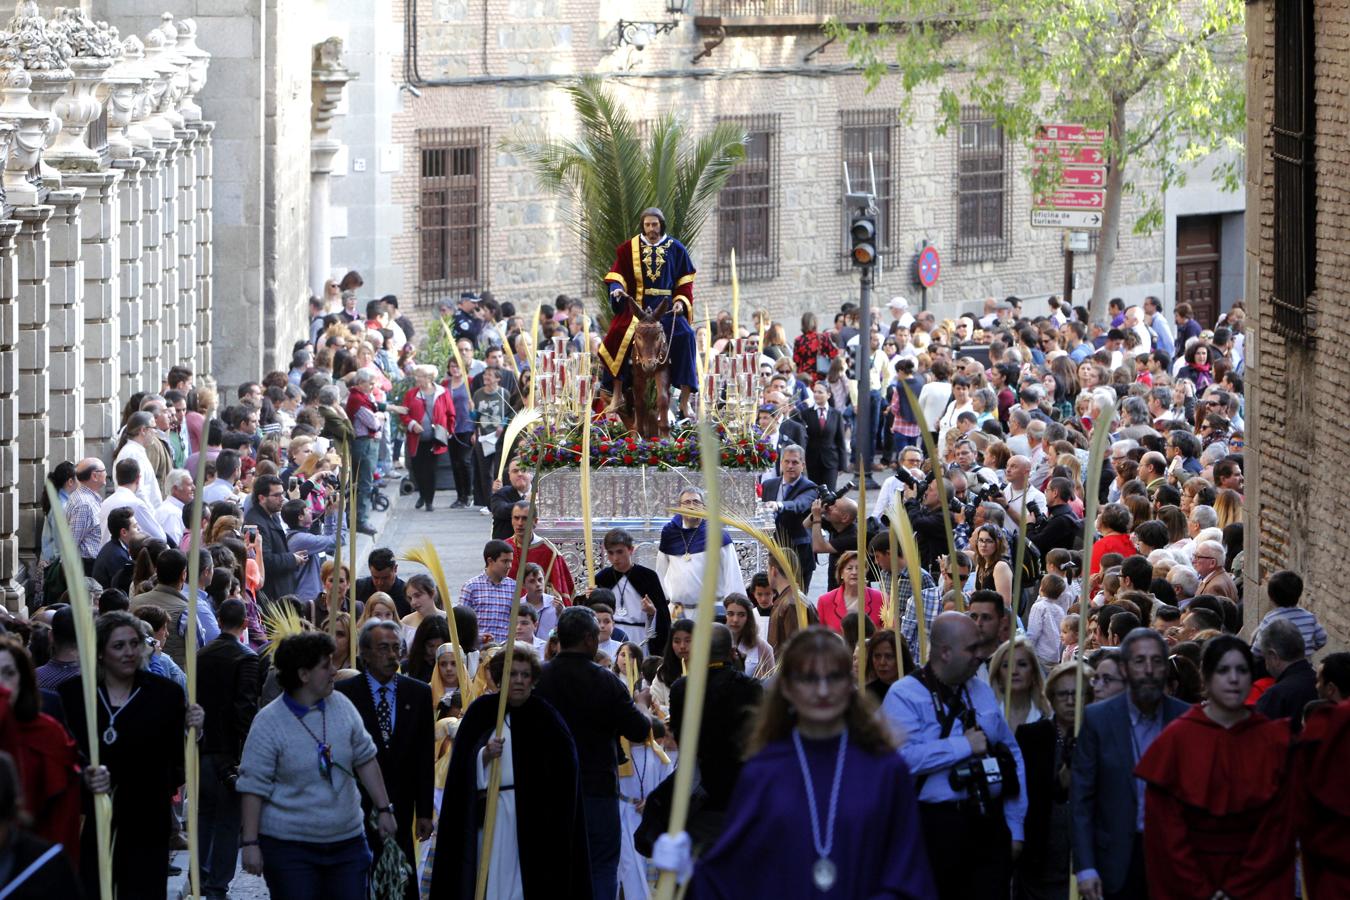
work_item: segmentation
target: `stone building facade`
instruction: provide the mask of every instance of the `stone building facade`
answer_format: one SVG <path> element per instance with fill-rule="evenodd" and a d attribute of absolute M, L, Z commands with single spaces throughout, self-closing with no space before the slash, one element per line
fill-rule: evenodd
<path fill-rule="evenodd" d="M 519 160 L 501 149 L 502 140 L 536 131 L 566 136 L 577 128 L 563 88 L 581 74 L 601 73 L 640 124 L 674 111 L 696 131 L 725 118 L 740 120 L 751 134 L 750 157 L 692 252 L 700 269 L 700 295 L 721 308 L 729 303 L 729 248 L 736 245 L 744 303 L 767 309 L 793 327 L 802 311 L 830 311 L 857 294 L 857 276 L 845 265 L 842 167 L 847 159 L 857 184 L 872 152 L 889 230 L 880 298 L 902 293 L 947 315 L 1009 292 L 1036 299 L 1063 290 L 1062 231 L 1031 228 L 1027 152 L 1003 139 L 975 108 L 966 112 L 964 125 L 943 137 L 935 134 L 937 90 L 918 95 L 904 118 L 894 80 L 868 94 L 861 74 L 820 30 L 827 17 L 851 5 L 838 0 L 639 0 L 485 0 L 400 0 L 387 10 L 404 28 L 364 22 L 365 0 L 329 0 L 330 20 L 351 46 L 362 46 L 375 77 L 335 129 L 352 151 L 332 193 L 336 205 L 369 197 L 372 182 L 389 185 L 379 229 L 346 215 L 350 237 L 334 237 L 332 266 L 381 272 L 379 292 L 395 292 L 426 307 L 463 289 L 491 289 L 498 299 L 531 305 L 561 292 L 595 296 L 596 286 L 585 284 L 571 224 L 579 214 L 542 190 Z M 1173 294 L 1176 223 L 1189 214 L 1225 216 L 1227 305 L 1240 295 L 1241 195 L 1223 194 L 1202 172 L 1185 194 L 1169 198 L 1166 230 L 1142 237 L 1129 232 L 1140 207 L 1128 200 L 1116 267 L 1117 292 L 1126 297 Z M 914 260 L 924 244 L 936 245 L 944 261 L 940 282 L 924 299 L 914 277 Z M 358 143 L 373 140 L 364 115 L 373 102 L 393 110 L 388 143 L 358 151 Z M 1078 303 L 1091 293 L 1093 257 L 1079 253 L 1075 266 Z"/>
<path fill-rule="evenodd" d="M 1260 586 L 1272 571 L 1289 567 L 1304 575 L 1306 604 L 1332 633 L 1331 650 L 1350 646 L 1350 607 L 1339 593 L 1350 541 L 1344 522 L 1344 497 L 1335 468 L 1344 455 L 1343 423 L 1350 417 L 1350 189 L 1350 165 L 1344 149 L 1350 144 L 1350 100 L 1343 87 L 1350 82 L 1350 1 L 1335 0 L 1260 0 L 1247 6 L 1248 70 L 1247 198 L 1250 210 L 1246 238 L 1248 296 L 1256 300 L 1248 319 L 1247 404 L 1246 496 L 1245 609 L 1250 624 L 1270 609 Z"/>
<path fill-rule="evenodd" d="M 0 600 L 11 610 L 22 604 L 24 575 L 38 554 L 45 476 L 56 461 L 110 455 L 123 404 L 134 391 L 159 390 L 167 367 L 181 363 L 203 373 L 213 370 L 213 122 L 204 116 L 196 98 L 207 81 L 211 55 L 198 46 L 196 24 L 164 16 L 140 33 L 126 36 L 72 8 L 45 18 L 34 1 L 20 0 L 9 23 L 0 23 L 0 148 L 4 162 L 0 239 Z"/>

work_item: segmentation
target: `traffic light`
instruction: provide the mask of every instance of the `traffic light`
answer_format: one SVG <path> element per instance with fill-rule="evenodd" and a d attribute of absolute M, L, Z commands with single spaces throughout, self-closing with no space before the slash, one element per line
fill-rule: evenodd
<path fill-rule="evenodd" d="M 875 265 L 878 258 L 878 247 L 880 243 L 879 222 L 879 215 L 870 195 L 866 195 L 864 200 L 849 204 L 850 217 L 849 222 L 850 255 L 855 266 L 866 267 Z"/>

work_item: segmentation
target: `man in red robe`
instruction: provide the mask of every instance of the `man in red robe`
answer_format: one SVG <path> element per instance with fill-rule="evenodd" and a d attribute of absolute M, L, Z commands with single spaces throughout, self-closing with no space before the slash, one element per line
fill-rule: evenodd
<path fill-rule="evenodd" d="M 565 560 L 548 541 L 536 534 L 526 555 L 526 562 L 538 564 L 544 572 L 552 593 L 566 604 L 571 605 L 575 587 L 573 576 Z M 517 552 L 524 538 L 530 510 L 530 501 L 521 500 L 513 505 L 511 517 L 513 536 L 506 541 L 511 546 L 513 554 Z M 518 565 L 519 558 L 513 557 Z"/>

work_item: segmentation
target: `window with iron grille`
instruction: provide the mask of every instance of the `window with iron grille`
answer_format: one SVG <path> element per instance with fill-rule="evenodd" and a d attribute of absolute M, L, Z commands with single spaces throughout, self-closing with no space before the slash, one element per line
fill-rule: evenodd
<path fill-rule="evenodd" d="M 780 117 L 777 113 L 746 117 L 725 117 L 721 120 L 738 123 L 747 131 L 748 139 L 744 160 L 734 168 L 718 198 L 718 246 L 716 276 L 718 282 L 729 281 L 731 250 L 735 248 L 738 278 L 746 281 L 771 279 L 777 276 L 779 266 L 778 235 L 778 193 L 780 166 L 779 139 Z"/>
<path fill-rule="evenodd" d="M 896 206 L 894 202 L 894 172 L 898 161 L 899 111 L 895 109 L 840 111 L 842 160 L 847 166 L 852 189 L 856 192 L 872 191 L 872 176 L 875 172 L 875 186 L 882 230 L 882 244 L 878 251 L 885 253 L 895 246 L 895 236 L 897 225 Z M 841 220 L 841 245 L 840 270 L 850 267 L 850 245 L 846 224 Z"/>
<path fill-rule="evenodd" d="M 1315 288 L 1315 202 L 1316 182 L 1314 161 L 1315 97 L 1313 0 L 1282 0 L 1275 4 L 1275 28 L 1273 149 L 1274 253 L 1272 304 L 1275 330 L 1289 338 L 1311 341 L 1313 329 L 1308 300 Z"/>
<path fill-rule="evenodd" d="M 1003 131 L 993 118 L 978 107 L 964 107 L 961 112 L 957 145 L 957 182 L 958 226 L 955 252 L 957 262 L 968 262 L 1007 259 L 1011 250 L 1008 152 Z"/>
<path fill-rule="evenodd" d="M 419 229 L 419 264 L 418 295 L 420 303 L 433 303 L 454 291 L 483 289 L 486 285 L 488 232 L 487 128 L 440 128 L 418 130 L 420 162 L 418 217 Z"/>

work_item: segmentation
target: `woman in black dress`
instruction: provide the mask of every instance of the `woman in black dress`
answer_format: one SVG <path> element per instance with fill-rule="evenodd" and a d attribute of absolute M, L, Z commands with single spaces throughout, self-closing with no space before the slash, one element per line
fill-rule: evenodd
<path fill-rule="evenodd" d="M 91 792 L 112 794 L 112 881 L 118 897 L 166 898 L 172 798 L 184 779 L 184 730 L 190 725 L 202 726 L 203 716 L 201 706 L 188 707 L 184 693 L 175 683 L 145 670 L 148 647 L 142 623 L 127 612 L 117 611 L 101 615 L 96 623 L 99 766 L 85 769 L 85 781 Z M 59 688 L 70 730 L 87 760 L 89 748 L 81 677 L 65 681 Z M 87 808 L 79 863 L 86 896 L 99 897 L 98 861 L 95 824 L 91 802 Z"/>

